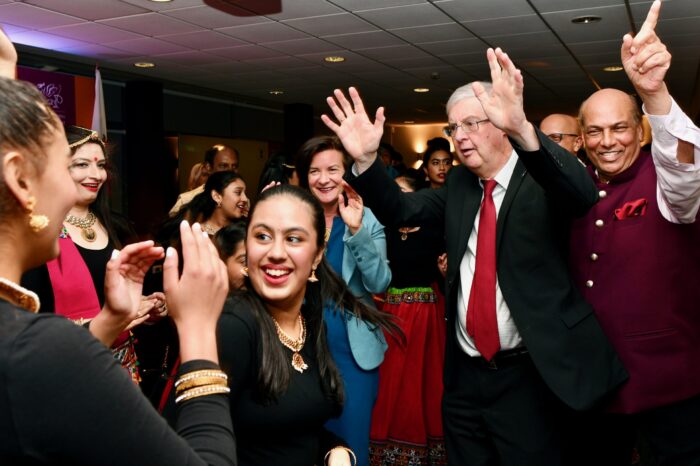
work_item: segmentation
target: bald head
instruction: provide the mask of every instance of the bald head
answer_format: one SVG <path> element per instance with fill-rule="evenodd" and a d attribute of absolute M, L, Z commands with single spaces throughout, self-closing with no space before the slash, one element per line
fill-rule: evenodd
<path fill-rule="evenodd" d="M 575 155 L 582 145 L 582 139 L 580 136 L 580 131 L 577 119 L 573 116 L 562 114 L 551 114 L 544 118 L 540 125 L 540 130 L 552 140 L 571 153 Z"/>

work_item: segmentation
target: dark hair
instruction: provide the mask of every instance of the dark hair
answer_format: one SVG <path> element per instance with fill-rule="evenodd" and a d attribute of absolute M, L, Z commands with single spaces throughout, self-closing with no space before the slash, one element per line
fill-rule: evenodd
<path fill-rule="evenodd" d="M 202 222 L 208 220 L 212 215 L 217 206 L 217 204 L 211 196 L 212 190 L 222 195 L 225 189 L 234 181 L 243 179 L 237 173 L 227 171 L 225 172 L 217 172 L 210 175 L 207 180 L 204 186 L 203 192 L 194 197 L 190 203 L 186 204 L 178 214 L 183 211 L 184 215 L 180 220 L 185 219 L 191 222 Z"/>
<path fill-rule="evenodd" d="M 126 219 L 111 210 L 109 199 L 109 190 L 114 177 L 111 161 L 111 147 L 101 139 L 96 131 L 76 126 L 70 125 L 65 127 L 65 133 L 73 156 L 84 145 L 92 143 L 100 147 L 105 158 L 107 178 L 105 182 L 101 187 L 95 199 L 90 206 L 89 209 L 104 227 L 110 240 L 117 249 L 121 249 L 123 244 L 135 238 L 135 233 Z"/>
<path fill-rule="evenodd" d="M 315 345 L 318 366 L 326 393 L 341 406 L 343 399 L 343 384 L 341 376 L 329 351 L 323 321 L 324 307 L 330 303 L 336 303 L 336 309 L 345 309 L 359 318 L 388 331 L 393 335 L 402 335 L 392 316 L 367 306 L 354 296 L 342 279 L 335 274 L 323 257 L 316 270 L 317 283 L 309 283 L 306 288 L 305 304 L 302 308 L 303 315 L 307 323 L 307 333 L 315 337 Z M 287 355 L 278 341 L 275 325 L 262 300 L 257 294 L 252 284 L 248 280 L 245 297 L 261 328 L 262 358 L 258 374 L 257 396 L 262 400 L 268 402 L 274 401 L 287 389 L 292 369 Z M 251 212 L 250 219 L 254 218 L 255 211 L 260 204 L 276 197 L 291 197 L 300 201 L 309 207 L 316 236 L 316 246 L 320 249 L 324 247 L 325 220 L 323 210 L 318 200 L 306 190 L 290 185 L 279 185 L 264 191 Z"/>
<path fill-rule="evenodd" d="M 43 149 L 46 143 L 50 141 L 52 132 L 61 130 L 62 126 L 60 121 L 45 100 L 41 93 L 33 84 L 0 77 L 0 151 L 0 158 L 4 157 L 4 152 L 12 149 L 25 151 L 28 161 L 40 175 L 43 171 L 45 166 L 46 156 Z M 4 220 L 7 215 L 21 213 L 21 206 L 10 193 L 6 186 L 0 169 L 0 219 Z"/>
<path fill-rule="evenodd" d="M 452 160 L 453 155 L 450 149 L 450 144 L 448 140 L 442 137 L 436 137 L 427 141 L 427 148 L 423 156 L 423 166 L 425 167 L 429 161 L 431 156 L 436 152 L 441 150 L 446 152 Z"/>
<path fill-rule="evenodd" d="M 231 150 L 235 154 L 238 159 L 239 155 L 237 150 L 221 144 L 216 144 L 205 151 L 204 159 L 204 163 L 209 165 L 209 166 L 213 167 L 214 163 L 215 156 L 220 152 L 227 149 Z"/>
<path fill-rule="evenodd" d="M 219 252 L 221 259 L 225 261 L 226 260 L 233 255 L 238 245 L 246 240 L 247 226 L 245 219 L 244 220 L 236 221 L 218 230 L 215 236 L 215 243 Z"/>
<path fill-rule="evenodd" d="M 282 184 L 287 184 L 295 169 L 295 167 L 286 153 L 282 152 L 278 152 L 270 156 L 264 167 L 258 182 L 258 194 L 266 186 L 272 182 L 279 182 Z"/>
<path fill-rule="evenodd" d="M 413 191 L 417 191 L 425 187 L 424 179 L 424 175 L 417 170 L 412 168 L 408 168 L 405 173 L 398 176 L 395 181 L 400 178 L 404 179 Z"/>
<path fill-rule="evenodd" d="M 342 155 L 344 168 L 347 173 L 351 164 L 351 160 L 340 140 L 335 136 L 319 136 L 310 139 L 305 142 L 299 150 L 296 157 L 296 167 L 299 180 L 299 186 L 309 190 L 308 178 L 308 174 L 313 157 L 318 153 L 327 150 L 338 150 Z"/>

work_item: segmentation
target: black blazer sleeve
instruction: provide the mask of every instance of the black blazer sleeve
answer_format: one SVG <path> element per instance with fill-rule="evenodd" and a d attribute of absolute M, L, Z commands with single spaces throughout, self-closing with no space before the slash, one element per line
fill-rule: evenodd
<path fill-rule="evenodd" d="M 178 406 L 177 435 L 166 423 L 116 362 L 110 352 L 84 329 L 59 317 L 47 316 L 34 320 L 16 339 L 11 349 L 5 387 L 19 450 L 35 459 L 37 464 L 108 465 L 142 464 L 151 466 L 188 465 L 233 465 L 237 463 L 235 443 L 227 395 L 202 396 Z M 193 361 L 183 366 L 183 370 L 217 366 L 207 361 Z"/>

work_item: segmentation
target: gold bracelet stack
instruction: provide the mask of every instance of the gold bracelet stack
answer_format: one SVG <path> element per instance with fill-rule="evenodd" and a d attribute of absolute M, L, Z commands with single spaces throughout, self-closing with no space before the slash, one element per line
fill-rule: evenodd
<path fill-rule="evenodd" d="M 352 466 L 356 466 L 357 464 L 357 458 L 353 451 L 349 448 L 342 446 L 337 446 L 328 451 L 324 457 L 324 463 L 328 464 L 328 460 L 333 450 L 338 449 L 339 449 L 343 450 L 347 452 L 351 458 L 352 462 Z"/>
<path fill-rule="evenodd" d="M 231 392 L 228 386 L 228 377 L 223 371 L 214 369 L 204 369 L 182 374 L 175 383 L 176 395 L 175 403 L 180 403 L 192 399 L 203 396 L 218 394 L 227 394 Z"/>

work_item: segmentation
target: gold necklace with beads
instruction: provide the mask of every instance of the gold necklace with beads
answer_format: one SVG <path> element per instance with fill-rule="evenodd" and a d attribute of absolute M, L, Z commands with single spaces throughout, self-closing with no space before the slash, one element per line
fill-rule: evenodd
<path fill-rule="evenodd" d="M 28 310 L 34 313 L 38 312 L 40 305 L 39 298 L 37 294 L 23 287 L 12 281 L 2 277 L 0 277 L 0 291 L 6 294 L 9 299 L 15 304 Z"/>
<path fill-rule="evenodd" d="M 96 231 L 92 228 L 96 221 L 96 216 L 92 212 L 88 212 L 88 215 L 84 218 L 80 218 L 70 214 L 65 217 L 65 222 L 81 229 L 81 235 L 86 241 L 90 242 L 94 242 L 97 237 Z"/>
<path fill-rule="evenodd" d="M 299 314 L 298 319 L 302 328 L 300 337 L 297 339 L 292 338 L 285 333 L 275 318 L 271 316 L 276 328 L 277 334 L 279 339 L 282 344 L 293 352 L 291 363 L 293 368 L 302 374 L 308 367 L 299 352 L 300 352 L 305 343 L 306 335 L 306 328 L 305 321 L 301 314 Z"/>
<path fill-rule="evenodd" d="M 221 228 L 216 228 L 211 225 L 207 223 L 201 223 L 202 230 L 211 236 L 215 236 L 218 231 Z"/>

